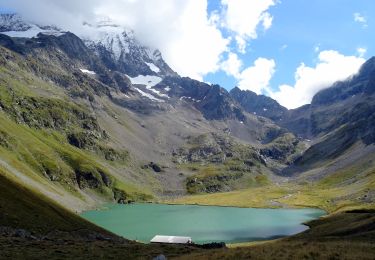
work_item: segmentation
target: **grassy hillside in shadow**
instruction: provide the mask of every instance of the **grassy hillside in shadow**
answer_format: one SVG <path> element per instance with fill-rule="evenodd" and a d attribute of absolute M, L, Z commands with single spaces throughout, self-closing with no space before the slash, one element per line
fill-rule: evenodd
<path fill-rule="evenodd" d="M 1 252 L 0 259 L 123 259 L 149 259 L 158 255 L 175 256 L 197 251 L 197 248 L 182 246 L 145 245 L 121 238 L 85 220 L 74 213 L 63 208 L 48 198 L 17 183 L 6 178 L 4 171 L 0 168 L 0 246 Z"/>

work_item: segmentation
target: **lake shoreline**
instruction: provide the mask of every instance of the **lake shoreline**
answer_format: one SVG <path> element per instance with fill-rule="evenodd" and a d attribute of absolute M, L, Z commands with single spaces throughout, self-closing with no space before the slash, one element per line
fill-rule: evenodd
<path fill-rule="evenodd" d="M 264 209 L 304 209 L 308 208 L 321 210 L 327 212 L 325 213 L 329 213 L 328 211 L 322 208 L 313 206 L 303 205 L 296 205 L 282 204 L 288 207 L 276 206 L 272 207 L 252 206 L 234 206 L 230 205 L 210 204 L 190 203 L 177 203 L 165 202 L 167 203 L 161 202 L 148 202 L 149 204 L 153 204 L 172 205 L 182 205 L 201 206 L 211 206 L 220 207 L 239 208 L 245 208 Z"/>
<path fill-rule="evenodd" d="M 162 203 L 152 203 L 116 204 L 111 203 L 103 205 L 98 209 L 81 214 L 82 217 L 112 232 L 131 240 L 136 240 L 147 244 L 154 235 L 191 236 L 194 242 L 198 244 L 217 242 L 224 242 L 228 244 L 233 244 L 273 240 L 286 237 L 306 231 L 310 227 L 305 223 L 326 215 L 326 211 L 314 208 L 251 208 L 227 206 L 170 204 Z"/>
<path fill-rule="evenodd" d="M 124 204 L 112 202 L 104 203 L 86 210 L 79 211 L 75 212 L 79 215 L 83 213 L 88 211 L 92 211 L 97 210 L 95 211 L 103 210 L 102 207 L 104 205 L 122 205 L 127 206 L 125 205 L 142 204 L 153 204 L 160 205 L 181 206 L 192 206 L 213 207 L 233 208 L 252 209 L 271 209 L 269 210 L 276 209 L 315 209 L 323 211 L 326 213 L 324 216 L 328 216 L 332 213 L 323 208 L 314 206 L 302 205 L 295 205 L 283 204 L 289 207 L 280 207 L 276 206 L 272 207 L 252 206 L 235 206 L 229 205 L 211 204 L 189 203 L 181 203 L 161 202 L 155 201 L 153 202 L 136 202 Z"/>

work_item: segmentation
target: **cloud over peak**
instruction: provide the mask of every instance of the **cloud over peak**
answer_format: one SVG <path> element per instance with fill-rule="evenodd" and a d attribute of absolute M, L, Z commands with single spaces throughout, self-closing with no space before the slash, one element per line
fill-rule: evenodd
<path fill-rule="evenodd" d="M 221 0 L 218 9 L 208 13 L 208 0 L 112 0 L 103 1 L 97 0 L 66 0 L 62 1 L 56 0 L 35 0 L 31 1 L 17 0 L 0 0 L 1 5 L 15 10 L 27 19 L 42 24 L 55 25 L 80 35 L 91 33 L 87 27 L 82 26 L 83 22 L 93 24 L 104 18 L 134 31 L 138 40 L 148 46 L 159 49 L 170 66 L 180 74 L 198 79 L 202 79 L 204 75 L 214 72 L 222 68 L 223 57 L 229 54 L 229 47 L 232 41 L 236 41 L 239 47 L 236 51 L 245 52 L 248 41 L 257 38 L 257 29 L 268 30 L 272 24 L 273 17 L 267 12 L 268 8 L 275 4 L 276 0 Z M 225 30 L 226 36 L 222 35 Z"/>
<path fill-rule="evenodd" d="M 238 87 L 243 90 L 250 90 L 258 94 L 263 94 L 263 92 L 268 92 L 269 88 L 270 81 L 275 71 L 276 64 L 273 59 L 268 59 L 260 57 L 254 61 L 254 65 L 245 69 L 239 74 L 238 79 Z"/>
<path fill-rule="evenodd" d="M 318 56 L 318 61 L 312 68 L 303 63 L 296 69 L 295 76 L 295 82 L 293 86 L 285 84 L 280 86 L 278 91 L 272 92 L 271 91 L 270 96 L 278 101 L 282 105 L 288 108 L 295 108 L 311 102 L 313 96 L 319 91 L 330 86 L 337 81 L 344 80 L 356 73 L 365 61 L 362 57 L 352 56 L 346 56 L 334 50 L 327 50 L 325 51 L 321 51 Z"/>

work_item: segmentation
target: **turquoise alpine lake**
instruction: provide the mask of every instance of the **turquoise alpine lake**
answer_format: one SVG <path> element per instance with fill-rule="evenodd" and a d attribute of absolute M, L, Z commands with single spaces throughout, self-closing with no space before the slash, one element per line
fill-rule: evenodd
<path fill-rule="evenodd" d="M 143 204 L 131 204 L 127 205 L 111 204 L 100 210 L 87 211 L 80 215 L 86 219 L 114 233 L 129 239 L 148 243 L 155 235 L 187 236 L 192 237 L 193 242 L 198 243 L 221 242 L 232 243 L 269 239 L 296 234 L 309 228 L 301 223 L 315 219 L 325 214 L 323 210 L 309 208 L 303 209 L 276 209 L 246 208 L 188 205 Z"/>

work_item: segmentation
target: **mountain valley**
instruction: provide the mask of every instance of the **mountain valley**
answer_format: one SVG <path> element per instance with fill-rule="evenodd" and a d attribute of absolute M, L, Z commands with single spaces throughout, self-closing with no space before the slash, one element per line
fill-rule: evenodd
<path fill-rule="evenodd" d="M 324 209 L 330 216 L 312 223 L 312 230 L 276 243 L 290 243 L 291 247 L 309 238 L 334 237 L 333 241 L 343 233 L 343 239 L 357 237 L 356 251 L 365 248 L 373 249 L 375 227 L 373 223 L 375 202 L 375 58 L 369 59 L 353 77 L 318 92 L 309 104 L 296 109 L 289 110 L 270 98 L 237 88 L 228 91 L 222 87 L 178 75 L 164 60 L 160 51 L 142 45 L 135 37 L 132 31 L 107 22 L 87 26 L 93 33 L 89 36 L 80 36 L 53 26 L 46 27 L 26 22 L 17 14 L 0 14 L 0 183 L 2 195 L 0 203 L 0 245 L 8 240 L 17 241 L 11 234 L 16 229 L 27 230 L 30 234 L 21 236 L 20 240 L 50 235 L 52 241 L 58 240 L 51 230 L 60 230 L 71 234 L 80 229 L 95 231 L 79 235 L 86 241 L 91 239 L 110 252 L 110 240 L 118 250 L 139 252 L 129 257 L 149 257 L 168 251 L 171 257 L 194 252 L 203 259 L 209 251 L 201 253 L 201 248 L 147 245 L 147 250 L 142 252 L 141 245 L 116 236 L 80 218 L 76 214 L 85 210 L 98 208 L 107 203 L 151 202 L 249 207 L 315 207 Z M 335 217 L 344 223 L 358 223 L 358 228 L 351 226 L 349 231 L 333 225 Z M 51 229 L 45 231 L 41 223 L 50 218 Z M 14 202 L 15 190 L 21 190 L 19 200 Z M 23 214 L 29 211 L 32 216 L 28 222 Z M 332 233 L 320 233 L 324 228 L 333 229 Z M 249 257 L 241 247 L 241 257 Z M 217 258 L 226 251 L 215 251 Z"/>

